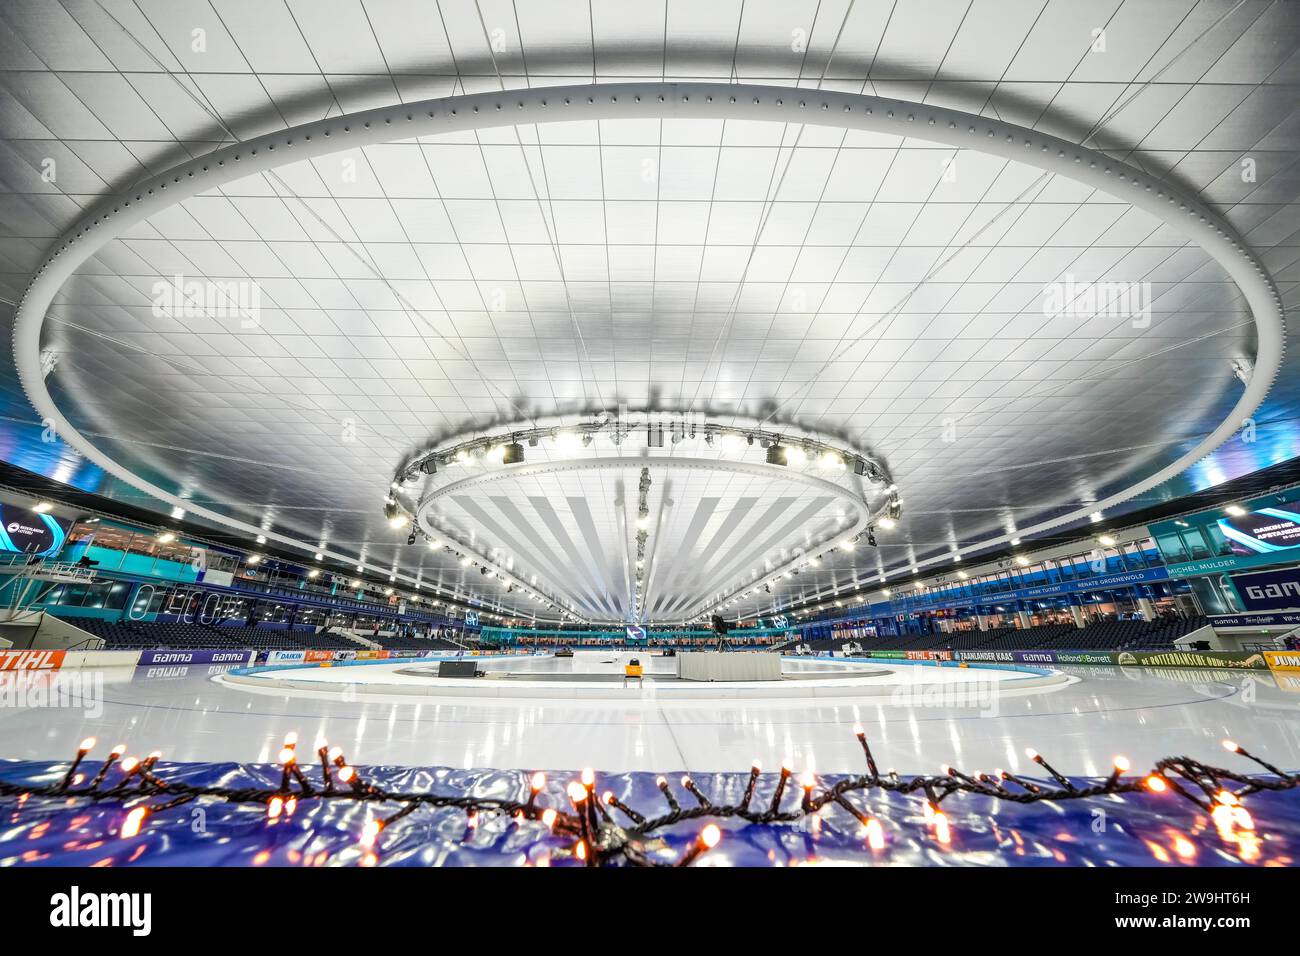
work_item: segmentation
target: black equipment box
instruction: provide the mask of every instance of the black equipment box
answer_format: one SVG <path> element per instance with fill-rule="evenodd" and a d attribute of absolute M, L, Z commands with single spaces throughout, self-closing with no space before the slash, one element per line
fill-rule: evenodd
<path fill-rule="evenodd" d="M 475 661 L 445 660 L 440 662 L 438 674 L 439 678 L 473 678 L 478 675 Z"/>

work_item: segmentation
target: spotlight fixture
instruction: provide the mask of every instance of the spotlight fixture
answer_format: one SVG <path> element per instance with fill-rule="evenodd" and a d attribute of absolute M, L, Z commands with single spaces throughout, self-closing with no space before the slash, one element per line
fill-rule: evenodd
<path fill-rule="evenodd" d="M 518 464 L 524 462 L 524 452 L 523 445 L 516 440 L 505 446 L 502 461 L 504 465 Z"/>
<path fill-rule="evenodd" d="M 871 547 L 877 547 L 877 542 L 873 530 L 869 529 L 867 532 L 866 537 L 867 544 Z"/>
<path fill-rule="evenodd" d="M 31 510 L 36 513 L 41 514 L 48 513 L 53 507 L 52 503 L 45 501 L 41 501 L 33 506 Z"/>
<path fill-rule="evenodd" d="M 1249 386 L 1254 370 L 1253 364 L 1247 359 L 1240 359 L 1233 359 L 1231 365 L 1234 376 L 1245 386 Z"/>
<path fill-rule="evenodd" d="M 416 541 L 417 537 L 417 532 L 413 529 L 408 536 L 407 541 L 407 545 L 414 545 Z"/>
<path fill-rule="evenodd" d="M 788 464 L 787 451 L 786 447 L 775 443 L 768 447 L 766 457 L 767 464 L 785 466 Z"/>

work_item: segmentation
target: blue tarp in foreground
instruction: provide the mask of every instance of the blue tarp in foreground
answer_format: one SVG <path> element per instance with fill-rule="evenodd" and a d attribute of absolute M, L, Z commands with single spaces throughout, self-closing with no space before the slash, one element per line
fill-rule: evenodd
<path fill-rule="evenodd" d="M 877 792 L 852 795 L 853 803 L 882 821 L 885 847 L 869 849 L 860 822 L 833 804 L 816 818 L 789 825 L 750 825 L 722 820 L 723 841 L 695 865 L 782 866 L 820 863 L 1029 866 L 1056 865 L 1291 865 L 1300 846 L 1300 792 L 1254 794 L 1247 800 L 1257 828 L 1251 846 L 1226 842 L 1206 815 L 1171 794 L 1097 798 L 1050 804 L 1020 805 L 957 793 L 941 804 L 951 825 L 951 842 L 943 846 L 924 817 L 922 800 Z M 366 855 L 358 840 L 367 818 L 391 814 L 396 807 L 344 801 L 303 801 L 292 817 L 271 822 L 259 807 L 203 799 L 150 817 L 137 837 L 118 836 L 126 811 L 118 798 L 90 803 L 10 798 L 0 802 L 0 865 L 275 866 L 359 865 Z M 409 866 L 578 865 L 568 851 L 573 840 L 550 834 L 542 823 L 519 824 L 500 815 L 481 814 L 471 827 L 463 810 L 422 808 L 381 832 L 372 863 Z M 363 769 L 366 779 L 390 791 L 428 791 L 521 799 L 527 791 L 527 771 L 373 767 Z M 278 766 L 165 762 L 156 768 L 162 778 L 203 786 L 275 788 L 281 775 Z M 666 809 L 652 773 L 597 774 L 597 792 L 611 791 L 624 803 L 653 815 Z M 0 761 L 0 780 L 44 785 L 59 780 L 67 763 Z M 668 862 L 678 858 L 703 825 L 699 821 L 670 827 L 646 848 Z M 700 790 L 719 801 L 738 801 L 748 774 L 695 774 Z M 552 772 L 541 804 L 565 807 L 564 787 L 577 773 Z M 776 775 L 764 774 L 755 801 L 770 799 Z M 823 775 L 818 785 L 832 786 L 841 776 Z M 797 804 L 797 793 L 786 792 L 786 800 Z"/>

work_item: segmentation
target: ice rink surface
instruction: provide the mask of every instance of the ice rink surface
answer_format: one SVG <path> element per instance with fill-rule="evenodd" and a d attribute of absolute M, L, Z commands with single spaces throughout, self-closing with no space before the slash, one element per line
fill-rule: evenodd
<path fill-rule="evenodd" d="M 564 770 L 592 766 L 603 771 L 713 772 L 745 770 L 755 758 L 771 769 L 784 760 L 825 773 L 858 772 L 863 758 L 851 728 L 862 722 L 881 766 L 909 773 L 932 771 L 947 762 L 968 769 L 1029 770 L 1023 748 L 1033 746 L 1065 774 L 1103 775 L 1115 754 L 1125 754 L 1140 768 L 1163 756 L 1185 754 L 1213 761 L 1227 759 L 1218 742 L 1231 737 L 1285 769 L 1300 768 L 1300 689 L 1281 688 L 1271 673 L 1100 667 L 1060 668 L 1080 679 L 1068 685 L 1036 691 L 1004 692 L 994 672 L 930 667 L 906 669 L 926 676 L 901 683 L 889 694 L 857 698 L 668 701 L 652 693 L 602 701 L 469 698 L 368 699 L 366 695 L 307 696 L 266 690 L 254 692 L 213 680 L 222 668 L 196 666 L 105 672 L 102 688 L 74 706 L 28 706 L 38 698 L 10 687 L 8 705 L 0 708 L 0 758 L 63 759 L 88 735 L 107 745 L 124 742 L 132 754 L 160 750 L 167 760 L 274 762 L 285 732 L 296 730 L 305 743 L 323 737 L 358 764 Z M 557 663 L 532 658 L 526 666 L 544 671 Z M 330 679 L 366 667 L 327 669 Z"/>
<path fill-rule="evenodd" d="M 1055 671 L 1013 665 L 931 666 L 905 661 L 779 657 L 781 680 L 682 680 L 676 674 L 676 659 L 624 652 L 579 651 L 575 657 L 535 656 L 504 656 L 469 658 L 484 680 L 440 676 L 438 661 L 370 662 L 324 667 L 312 665 L 253 668 L 250 674 L 239 670 L 218 680 L 258 692 L 285 693 L 301 697 L 336 697 L 345 692 L 353 698 L 377 701 L 410 696 L 483 699 L 500 698 L 581 702 L 617 701 L 667 704 L 726 699 L 761 701 L 823 697 L 863 699 L 895 694 L 901 685 L 914 694 L 920 685 L 943 685 L 962 697 L 977 701 L 980 694 L 1008 694 L 1074 680 Z M 634 659 L 641 664 L 645 680 L 625 679 L 624 667 Z"/>

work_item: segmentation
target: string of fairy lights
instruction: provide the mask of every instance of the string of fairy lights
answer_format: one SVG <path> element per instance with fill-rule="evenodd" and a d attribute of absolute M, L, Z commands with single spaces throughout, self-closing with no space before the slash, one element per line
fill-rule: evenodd
<path fill-rule="evenodd" d="M 1081 782 L 1062 775 L 1037 751 L 1026 749 L 1026 754 L 1052 781 L 1031 780 L 1004 770 L 968 773 L 946 765 L 939 774 L 903 777 L 891 768 L 881 772 L 862 727 L 854 727 L 868 771 L 824 786 L 810 770 L 797 776 L 788 762 L 782 764 L 766 796 L 761 764 L 754 761 L 739 802 L 714 802 L 689 775 L 680 778 L 686 806 L 665 776 L 656 779 L 667 810 L 653 813 L 627 805 L 608 790 L 598 795 L 595 772 L 587 768 L 565 786 L 558 803 L 543 772 L 533 773 L 519 799 L 483 797 L 467 793 L 395 792 L 366 781 L 338 748 L 318 740 L 314 760 L 301 761 L 295 732 L 288 735 L 279 754 L 280 780 L 276 787 L 198 786 L 162 778 L 154 769 L 162 755 L 156 751 L 142 759 L 126 755 L 126 745 L 115 746 L 91 776 L 81 769 L 97 741 L 86 738 L 58 781 L 37 786 L 0 780 L 0 798 L 17 798 L 20 808 L 33 799 L 66 803 L 119 801 L 129 809 L 117 835 L 120 840 L 137 837 L 149 819 L 196 800 L 209 799 L 262 807 L 268 822 L 291 817 L 304 802 L 337 800 L 398 807 L 386 816 L 369 818 L 358 837 L 362 865 L 376 864 L 385 830 L 421 808 L 462 810 L 473 830 L 481 814 L 502 814 L 519 826 L 539 825 L 563 840 L 568 858 L 582 865 L 689 866 L 722 840 L 720 821 L 756 825 L 793 825 L 837 806 L 861 823 L 860 835 L 874 854 L 887 849 L 885 824 L 849 797 L 877 791 L 918 797 L 934 840 L 943 845 L 952 841 L 952 826 L 940 805 L 955 793 L 970 794 L 1021 804 L 1052 803 L 1128 794 L 1154 798 L 1171 795 L 1192 803 L 1209 815 L 1222 838 L 1243 848 L 1258 844 L 1255 822 L 1242 801 L 1256 792 L 1293 790 L 1300 785 L 1300 775 L 1289 774 L 1228 739 L 1223 748 L 1262 767 L 1267 775 L 1241 773 L 1182 756 L 1162 758 L 1145 775 L 1129 775 L 1129 760 L 1116 756 L 1109 776 Z M 667 828 L 694 822 L 704 823 L 683 852 L 668 860 L 652 842 Z"/>

